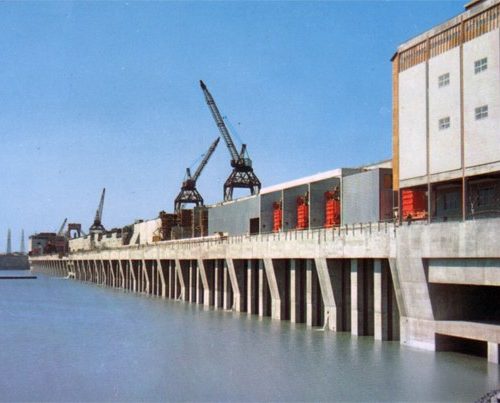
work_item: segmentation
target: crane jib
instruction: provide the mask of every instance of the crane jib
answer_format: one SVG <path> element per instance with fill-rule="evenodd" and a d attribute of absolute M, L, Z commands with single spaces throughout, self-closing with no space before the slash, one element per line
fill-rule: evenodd
<path fill-rule="evenodd" d="M 201 85 L 203 91 L 207 102 L 207 103 L 220 132 L 226 143 L 228 149 L 231 155 L 232 159 L 237 160 L 239 156 L 233 141 L 213 98 L 206 87 L 202 82 Z"/>

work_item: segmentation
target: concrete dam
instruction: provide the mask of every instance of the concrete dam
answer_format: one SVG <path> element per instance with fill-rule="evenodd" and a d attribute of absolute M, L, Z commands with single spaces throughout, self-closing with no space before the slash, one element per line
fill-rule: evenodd
<path fill-rule="evenodd" d="M 494 363 L 499 363 L 500 325 L 499 289 L 500 285 L 500 256 L 495 236 L 500 218 L 459 222 L 415 222 L 398 226 L 392 223 L 355 224 L 332 228 L 237 236 L 214 236 L 76 251 L 61 259 L 58 255 L 30 257 L 31 271 L 73 278 L 77 280 L 149 295 L 203 305 L 218 310 L 229 310 L 299 323 L 382 340 L 397 340 L 406 345 L 438 351 L 458 351 L 482 356 Z"/>

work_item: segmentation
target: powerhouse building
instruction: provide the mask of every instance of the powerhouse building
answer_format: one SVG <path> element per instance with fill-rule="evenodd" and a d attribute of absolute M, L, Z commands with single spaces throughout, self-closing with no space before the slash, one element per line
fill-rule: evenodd
<path fill-rule="evenodd" d="M 393 74 L 393 153 L 394 189 L 399 191 L 399 201 L 402 218 L 426 218 L 433 221 L 473 219 L 499 213 L 500 209 L 500 67 L 499 59 L 500 41 L 499 19 L 500 7 L 498 0 L 476 0 L 468 4 L 464 13 L 402 44 L 392 58 Z"/>

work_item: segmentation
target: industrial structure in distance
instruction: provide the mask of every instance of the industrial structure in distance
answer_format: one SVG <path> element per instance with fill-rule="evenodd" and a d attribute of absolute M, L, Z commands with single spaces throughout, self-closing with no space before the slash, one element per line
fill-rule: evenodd
<path fill-rule="evenodd" d="M 104 190 L 94 223 L 86 236 L 77 223 L 50 234 L 37 234 L 30 237 L 32 270 L 152 295 L 299 323 L 388 340 L 399 340 L 402 344 L 433 350 L 451 350 L 480 355 L 495 363 L 499 362 L 500 326 L 500 256 L 499 243 L 500 205 L 500 0 L 477 0 L 467 4 L 465 12 L 401 45 L 393 56 L 393 159 L 361 167 L 337 169 L 262 189 L 244 145 L 239 153 L 206 85 L 200 81 L 203 94 L 231 156 L 231 172 L 223 187 L 223 201 L 206 207 L 195 185 L 219 141 L 215 139 L 193 177 L 188 169 L 172 213 L 161 212 L 156 219 L 141 221 L 107 232 L 102 225 Z M 233 189 L 248 188 L 250 195 L 233 200 Z"/>

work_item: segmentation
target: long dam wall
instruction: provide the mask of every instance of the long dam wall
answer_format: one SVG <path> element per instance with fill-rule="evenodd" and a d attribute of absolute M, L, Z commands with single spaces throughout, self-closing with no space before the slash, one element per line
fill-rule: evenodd
<path fill-rule="evenodd" d="M 401 344 L 433 350 L 450 350 L 478 354 L 495 363 L 499 363 L 500 323 L 500 253 L 497 236 L 500 219 L 484 219 L 461 222 L 428 223 L 416 222 L 399 226 L 392 224 L 350 225 L 336 228 L 226 237 L 217 236 L 75 252 L 63 257 L 49 255 L 29 258 L 32 271 L 58 276 L 70 276 L 78 280 L 155 296 L 241 312 L 341 331 L 360 336 L 372 336 L 380 340 L 400 340 Z"/>

